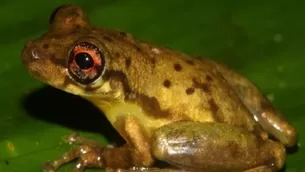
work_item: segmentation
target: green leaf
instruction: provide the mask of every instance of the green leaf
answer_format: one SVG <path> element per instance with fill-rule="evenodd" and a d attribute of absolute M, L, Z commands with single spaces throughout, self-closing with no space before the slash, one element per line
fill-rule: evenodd
<path fill-rule="evenodd" d="M 87 11 L 93 24 L 110 28 L 120 29 L 134 34 L 137 38 L 183 51 L 192 55 L 208 56 L 224 62 L 242 73 L 255 83 L 265 94 L 272 98 L 275 105 L 298 130 L 300 147 L 298 151 L 288 156 L 286 168 L 287 172 L 305 171 L 305 152 L 301 144 L 305 142 L 305 114 L 305 83 L 303 71 L 305 64 L 305 40 L 304 7 L 297 2 L 272 0 L 268 1 L 244 1 L 232 0 L 212 1 L 156 0 L 152 1 L 146 0 L 96 0 L 86 1 L 78 0 L 70 1 L 56 0 L 52 1 L 18 0 L 0 1 L 1 40 L 0 87 L 1 92 L 0 101 L 0 172 L 42 171 L 42 163 L 48 160 L 56 158 L 69 149 L 69 145 L 63 143 L 61 137 L 70 133 L 74 130 L 81 131 L 85 137 L 93 138 L 104 144 L 109 140 L 113 140 L 117 134 L 103 116 L 87 102 L 79 98 L 46 86 L 29 75 L 23 66 L 20 55 L 26 40 L 35 38 L 47 30 L 49 17 L 53 9 L 64 3 L 77 3 Z M 59 170 L 61 172 L 70 171 L 73 166 L 72 162 Z"/>

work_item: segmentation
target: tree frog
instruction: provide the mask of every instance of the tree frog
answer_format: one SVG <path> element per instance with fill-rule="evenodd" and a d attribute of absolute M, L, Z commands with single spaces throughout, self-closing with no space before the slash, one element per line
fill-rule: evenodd
<path fill-rule="evenodd" d="M 286 157 L 285 147 L 291 147 L 297 144 L 297 131 L 266 98 L 261 94 L 259 90 L 252 82 L 224 64 L 205 58 L 192 57 L 182 52 L 136 39 L 132 34 L 118 30 L 97 27 L 90 24 L 86 13 L 78 5 L 66 4 L 57 8 L 50 17 L 48 32 L 36 39 L 27 41 L 22 52 L 22 59 L 25 66 L 32 75 L 43 82 L 68 93 L 80 96 L 91 102 L 104 113 L 106 117 L 126 142 L 122 147 L 107 147 L 73 133 L 67 139 L 79 144 L 57 159 L 45 163 L 43 167 L 44 171 L 53 172 L 64 164 L 77 159 L 73 172 L 81 172 L 88 168 L 104 168 L 110 171 L 125 171 L 129 172 L 142 171 L 178 171 L 245 171 L 249 172 L 268 171 L 277 171 L 283 167 Z M 162 168 L 155 165 L 159 161 L 167 163 L 166 167 Z"/>

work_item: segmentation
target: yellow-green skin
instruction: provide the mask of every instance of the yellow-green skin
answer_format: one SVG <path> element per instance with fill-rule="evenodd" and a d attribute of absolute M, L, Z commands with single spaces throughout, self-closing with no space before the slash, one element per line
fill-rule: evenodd
<path fill-rule="evenodd" d="M 80 171 L 87 167 L 109 168 L 152 167 L 156 159 L 165 161 L 175 167 L 168 167 L 169 171 L 178 166 L 181 170 L 200 171 L 269 171 L 276 171 L 284 166 L 286 154 L 284 146 L 294 146 L 296 142 L 296 130 L 281 115 L 250 81 L 231 69 L 224 65 L 206 58 L 193 58 L 181 52 L 152 44 L 135 39 L 131 34 L 117 30 L 96 27 L 89 24 L 85 12 L 79 7 L 75 5 L 64 5 L 57 9 L 52 16 L 48 32 L 37 39 L 27 42 L 22 53 L 23 61 L 30 73 L 40 80 L 54 87 L 72 94 L 78 95 L 91 102 L 104 112 L 108 120 L 126 141 L 126 145 L 122 147 L 101 149 L 88 144 L 81 148 L 92 151 L 90 153 L 76 154 L 80 149 L 72 151 L 64 156 L 69 159 L 78 158 L 92 164 L 81 163 L 84 168 L 74 168 Z M 69 73 L 69 61 L 71 50 L 80 42 L 87 42 L 97 47 L 99 52 L 104 56 L 105 71 L 101 73 L 94 82 L 86 84 L 81 83 Z M 58 158 L 46 168 L 55 170 L 62 164 L 69 161 Z M 270 136 L 276 139 L 271 141 Z"/>

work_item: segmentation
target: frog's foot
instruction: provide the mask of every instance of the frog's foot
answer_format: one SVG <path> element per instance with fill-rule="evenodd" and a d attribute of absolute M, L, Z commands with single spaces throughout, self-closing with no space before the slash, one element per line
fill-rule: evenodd
<path fill-rule="evenodd" d="M 72 148 L 62 156 L 59 158 L 55 160 L 49 161 L 44 164 L 43 167 L 44 172 L 55 172 L 58 168 L 64 164 L 74 160 L 78 158 L 76 165 L 73 170 L 73 172 L 82 172 L 85 168 L 86 167 L 98 167 L 102 168 L 105 162 L 101 159 L 101 155 L 104 149 L 100 146 L 96 146 L 82 145 L 80 146 L 74 147 Z"/>
<path fill-rule="evenodd" d="M 99 144 L 98 142 L 81 137 L 78 133 L 74 133 L 64 138 L 65 141 L 70 143 L 77 144 L 77 146 L 73 147 L 66 153 L 62 156 L 55 160 L 45 163 L 43 167 L 44 172 L 53 172 L 61 166 L 65 164 L 74 160 L 77 160 L 76 165 L 73 170 L 73 172 L 83 172 L 85 168 L 117 168 L 127 169 L 135 166 L 140 167 L 148 167 L 152 165 L 154 161 L 150 152 L 150 147 L 140 127 L 135 119 L 131 117 L 126 117 L 121 119 L 119 128 L 120 127 L 124 129 L 126 138 L 128 138 L 127 143 L 133 143 L 130 145 L 126 145 L 119 147 L 105 147 Z"/>
<path fill-rule="evenodd" d="M 76 132 L 74 132 L 69 135 L 63 137 L 64 142 L 77 145 L 76 147 L 72 147 L 69 151 L 64 154 L 59 158 L 55 160 L 49 161 L 44 164 L 43 167 L 44 172 L 54 172 L 62 165 L 77 159 L 77 161 L 76 165 L 73 170 L 73 172 L 80 172 L 84 171 L 85 168 L 103 168 L 105 167 L 105 163 L 104 159 L 111 159 L 114 157 L 108 157 L 107 155 L 107 151 L 109 154 L 109 151 L 113 153 L 118 151 L 121 152 L 121 148 L 113 148 L 109 146 L 105 147 L 103 146 L 99 143 L 93 140 L 87 139 L 81 136 Z"/>
<path fill-rule="evenodd" d="M 111 148 L 94 145 L 80 145 L 82 146 L 71 147 L 70 150 L 60 157 L 55 160 L 49 161 L 44 164 L 43 167 L 44 172 L 54 172 L 61 166 L 74 160 L 77 160 L 75 167 L 73 168 L 73 172 L 83 172 L 87 168 L 104 168 L 109 167 L 125 168 L 129 167 L 134 159 L 130 158 L 134 153 L 133 149 L 128 148 L 127 146 L 115 148 Z"/>
<path fill-rule="evenodd" d="M 146 167 L 131 167 L 133 168 L 125 169 L 120 169 L 106 168 L 106 172 L 190 172 L 192 171 L 181 169 L 168 168 L 160 169 L 162 168 Z"/>

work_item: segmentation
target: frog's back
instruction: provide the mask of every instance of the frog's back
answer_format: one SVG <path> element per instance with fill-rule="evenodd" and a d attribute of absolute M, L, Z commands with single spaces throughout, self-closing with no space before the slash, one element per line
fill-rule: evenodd
<path fill-rule="evenodd" d="M 121 38 L 111 50 L 111 54 L 117 56 L 111 60 L 111 67 L 107 72 L 111 75 L 119 76 L 123 82 L 126 102 L 137 104 L 143 110 L 146 121 L 151 120 L 152 126 L 156 127 L 173 121 L 182 120 L 189 120 L 205 122 L 223 122 L 243 126 L 252 131 L 261 130 L 247 109 L 234 91 L 216 69 L 208 63 L 190 57 L 182 53 L 165 48 L 137 41 L 130 34 L 121 34 L 121 36 L 125 35 L 126 38 Z"/>

